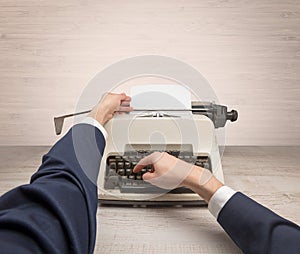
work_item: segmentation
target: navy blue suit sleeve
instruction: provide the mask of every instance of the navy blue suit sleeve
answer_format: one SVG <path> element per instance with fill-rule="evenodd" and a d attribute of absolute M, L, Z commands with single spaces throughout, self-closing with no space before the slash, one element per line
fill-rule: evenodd
<path fill-rule="evenodd" d="M 97 189 L 96 183 L 102 156 L 105 145 L 105 140 L 101 132 L 93 126 L 86 124 L 80 124 L 74 126 L 61 140 L 57 142 L 49 152 L 43 157 L 42 164 L 37 172 L 32 176 L 30 184 L 24 185 L 16 188 L 3 195 L 0 199 L 0 253 L 80 253 L 93 253 L 95 241 L 96 231 Z"/>
<path fill-rule="evenodd" d="M 265 254 L 268 253 L 277 254 L 281 253 L 296 254 L 300 254 L 300 230 L 299 226 L 279 216 L 270 210 L 264 207 L 248 197 L 238 192 L 227 202 L 220 212 L 217 220 L 232 239 L 240 248 L 245 253 Z"/>

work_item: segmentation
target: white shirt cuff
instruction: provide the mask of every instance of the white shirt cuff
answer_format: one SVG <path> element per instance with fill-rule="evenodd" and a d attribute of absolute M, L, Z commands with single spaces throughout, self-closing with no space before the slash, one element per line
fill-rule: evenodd
<path fill-rule="evenodd" d="M 99 129 L 103 135 L 106 141 L 107 138 L 107 134 L 108 135 L 106 130 L 105 129 L 98 121 L 91 117 L 86 117 L 85 119 L 80 122 L 82 123 L 89 124 Z"/>
<path fill-rule="evenodd" d="M 211 214 L 217 219 L 220 211 L 221 211 L 224 206 L 229 200 L 236 192 L 237 191 L 235 191 L 229 187 L 225 186 L 223 186 L 217 190 L 213 195 L 210 200 L 208 204 L 208 208 Z"/>

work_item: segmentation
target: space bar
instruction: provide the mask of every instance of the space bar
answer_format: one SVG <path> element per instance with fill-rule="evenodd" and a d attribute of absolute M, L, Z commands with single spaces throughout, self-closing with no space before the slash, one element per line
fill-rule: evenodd
<path fill-rule="evenodd" d="M 188 193 L 192 193 L 194 192 L 189 189 L 184 187 L 180 187 L 172 190 L 168 190 L 164 189 L 154 186 L 150 185 L 144 186 L 135 186 L 125 185 L 120 187 L 120 192 L 123 193 L 168 193 L 175 194 Z"/>

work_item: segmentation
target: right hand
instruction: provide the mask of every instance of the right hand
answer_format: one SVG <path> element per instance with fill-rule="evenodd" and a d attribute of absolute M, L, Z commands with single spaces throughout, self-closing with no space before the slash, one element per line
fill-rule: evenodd
<path fill-rule="evenodd" d="M 138 172 L 146 166 L 151 164 L 153 168 L 153 172 L 148 172 L 143 175 L 143 180 L 151 183 L 152 184 L 164 189 L 173 189 L 177 187 L 184 186 L 188 185 L 189 178 L 195 166 L 178 159 L 176 157 L 172 156 L 165 152 L 161 153 L 159 152 L 155 152 L 147 156 L 140 160 L 133 170 L 134 174 Z"/>
<path fill-rule="evenodd" d="M 177 187 L 185 186 L 189 188 L 199 195 L 208 203 L 214 193 L 223 185 L 218 179 L 213 176 L 209 170 L 187 163 L 177 158 L 166 153 L 155 152 L 140 160 L 133 170 L 134 174 L 138 172 L 143 168 L 148 165 L 153 165 L 153 172 L 148 172 L 143 175 L 143 180 L 164 189 L 173 189 Z"/>

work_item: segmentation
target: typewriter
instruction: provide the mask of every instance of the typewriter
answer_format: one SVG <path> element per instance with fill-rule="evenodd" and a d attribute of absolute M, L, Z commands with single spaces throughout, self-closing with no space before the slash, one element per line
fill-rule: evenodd
<path fill-rule="evenodd" d="M 181 187 L 170 190 L 161 189 L 143 180 L 143 174 L 152 170 L 151 165 L 146 166 L 138 173 L 133 173 L 133 168 L 141 159 L 155 151 L 165 152 L 187 162 L 210 170 L 217 179 L 224 183 L 219 147 L 216 134 L 216 129 L 224 127 L 227 121 L 236 121 L 238 117 L 238 112 L 232 109 L 229 113 L 226 106 L 208 102 L 191 101 L 189 91 L 182 87 L 176 86 L 136 86 L 132 93 L 138 95 L 131 98 L 135 98 L 134 113 L 116 115 L 104 126 L 108 134 L 106 145 L 101 162 L 98 180 L 98 199 L 101 204 L 112 205 L 185 205 L 200 205 L 206 203 L 199 196 L 187 188 Z M 85 111 L 53 118 L 57 136 L 61 133 L 65 118 L 87 113 L 90 111 Z M 142 109 L 138 107 L 138 102 L 142 105 L 152 105 L 152 109 Z M 146 92 L 139 93 L 138 88 Z M 180 96 L 185 98 L 178 102 Z M 184 107 L 178 104 L 182 103 Z"/>
<path fill-rule="evenodd" d="M 201 205 L 206 204 L 204 200 L 187 188 L 181 187 L 170 190 L 161 189 L 148 183 L 143 180 L 143 174 L 152 170 L 152 166 L 146 166 L 138 173 L 133 173 L 134 166 L 144 157 L 155 151 L 163 151 L 189 163 L 206 168 L 212 172 L 221 182 L 224 182 L 219 148 L 216 138 L 215 129 L 220 128 L 225 126 L 227 120 L 232 121 L 236 121 L 238 117 L 237 111 L 233 110 L 228 112 L 226 106 L 210 103 L 206 103 L 193 101 L 191 107 L 190 114 L 183 114 L 179 111 L 157 110 L 153 111 L 149 110 L 138 114 L 129 114 L 116 116 L 105 125 L 108 135 L 99 173 L 98 184 L 98 196 L 100 204 L 113 205 L 177 205 L 184 206 Z"/>

